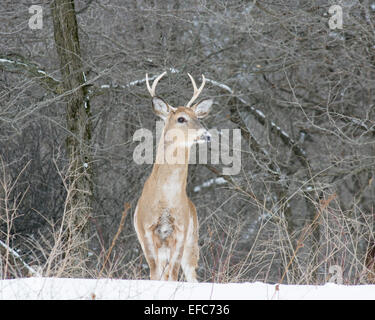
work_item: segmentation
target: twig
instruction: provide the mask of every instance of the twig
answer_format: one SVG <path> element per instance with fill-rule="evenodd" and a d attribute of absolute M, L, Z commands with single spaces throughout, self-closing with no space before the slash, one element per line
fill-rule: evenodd
<path fill-rule="evenodd" d="M 127 201 L 124 206 L 124 211 L 123 211 L 119 226 L 117 231 L 112 241 L 111 245 L 109 249 L 102 267 L 99 273 L 99 278 L 100 278 L 103 271 L 109 258 L 113 248 L 116 242 L 118 237 L 123 229 L 126 216 L 127 216 L 127 213 L 130 208 L 130 205 Z"/>
<path fill-rule="evenodd" d="M 282 275 L 279 282 L 276 286 L 276 291 L 279 291 L 279 285 L 283 282 L 284 278 L 288 271 L 290 266 L 294 260 L 296 256 L 299 249 L 304 246 L 304 242 L 308 235 L 309 234 L 314 230 L 317 224 L 316 223 L 321 214 L 328 206 L 331 201 L 336 198 L 336 193 L 334 193 L 326 200 L 321 200 L 320 203 L 319 209 L 316 213 L 312 223 L 306 226 L 305 227 L 300 237 L 297 241 L 297 244 L 292 256 Z"/>

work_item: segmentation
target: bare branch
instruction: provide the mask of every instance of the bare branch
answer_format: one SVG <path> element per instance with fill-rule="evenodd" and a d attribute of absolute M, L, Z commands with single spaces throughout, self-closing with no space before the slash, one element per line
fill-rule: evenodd
<path fill-rule="evenodd" d="M 17 56 L 0 54 L 0 69 L 4 70 L 4 71 L 16 73 L 19 72 L 25 73 L 28 77 L 37 79 L 46 89 L 51 91 L 59 95 L 63 91 L 61 82 L 52 76 L 48 74 L 41 68 L 36 64 L 18 55 Z"/>

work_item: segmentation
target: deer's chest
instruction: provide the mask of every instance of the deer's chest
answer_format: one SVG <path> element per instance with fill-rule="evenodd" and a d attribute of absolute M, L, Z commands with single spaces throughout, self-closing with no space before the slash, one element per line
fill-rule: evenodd
<path fill-rule="evenodd" d="M 160 186 L 159 185 L 162 194 L 163 202 L 167 203 L 168 207 L 178 207 L 185 199 L 186 193 L 183 181 L 181 181 L 181 177 L 178 170 L 167 177 L 165 179 Z"/>

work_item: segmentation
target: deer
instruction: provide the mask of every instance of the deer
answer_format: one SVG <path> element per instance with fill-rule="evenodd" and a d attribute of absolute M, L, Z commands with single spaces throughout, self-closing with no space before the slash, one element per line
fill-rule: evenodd
<path fill-rule="evenodd" d="M 187 282 L 197 282 L 196 270 L 199 258 L 198 235 L 198 220 L 195 206 L 186 193 L 190 148 L 197 143 L 205 143 L 210 141 L 209 131 L 198 121 L 208 115 L 213 103 L 213 99 L 204 99 L 197 103 L 194 103 L 204 88 L 206 80 L 202 74 L 202 83 L 198 89 L 193 77 L 188 72 L 193 88 L 193 96 L 185 106 L 173 107 L 155 94 L 156 87 L 159 81 L 166 73 L 166 71 L 154 79 L 151 87 L 146 73 L 146 85 L 152 99 L 152 108 L 154 113 L 165 122 L 157 148 L 156 157 L 151 173 L 144 184 L 142 192 L 137 204 L 134 215 L 134 227 L 150 270 L 150 280 L 178 281 L 180 266 Z M 168 161 L 166 150 L 173 148 L 171 154 L 182 153 L 182 161 Z M 172 139 L 167 139 L 169 133 L 176 131 L 180 132 Z"/>

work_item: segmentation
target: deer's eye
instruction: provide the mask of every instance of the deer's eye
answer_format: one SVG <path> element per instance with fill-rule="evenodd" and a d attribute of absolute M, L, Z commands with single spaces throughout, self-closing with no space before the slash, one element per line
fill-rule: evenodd
<path fill-rule="evenodd" d="M 183 123 L 188 121 L 184 118 L 184 117 L 180 117 L 176 120 L 180 123 Z"/>

